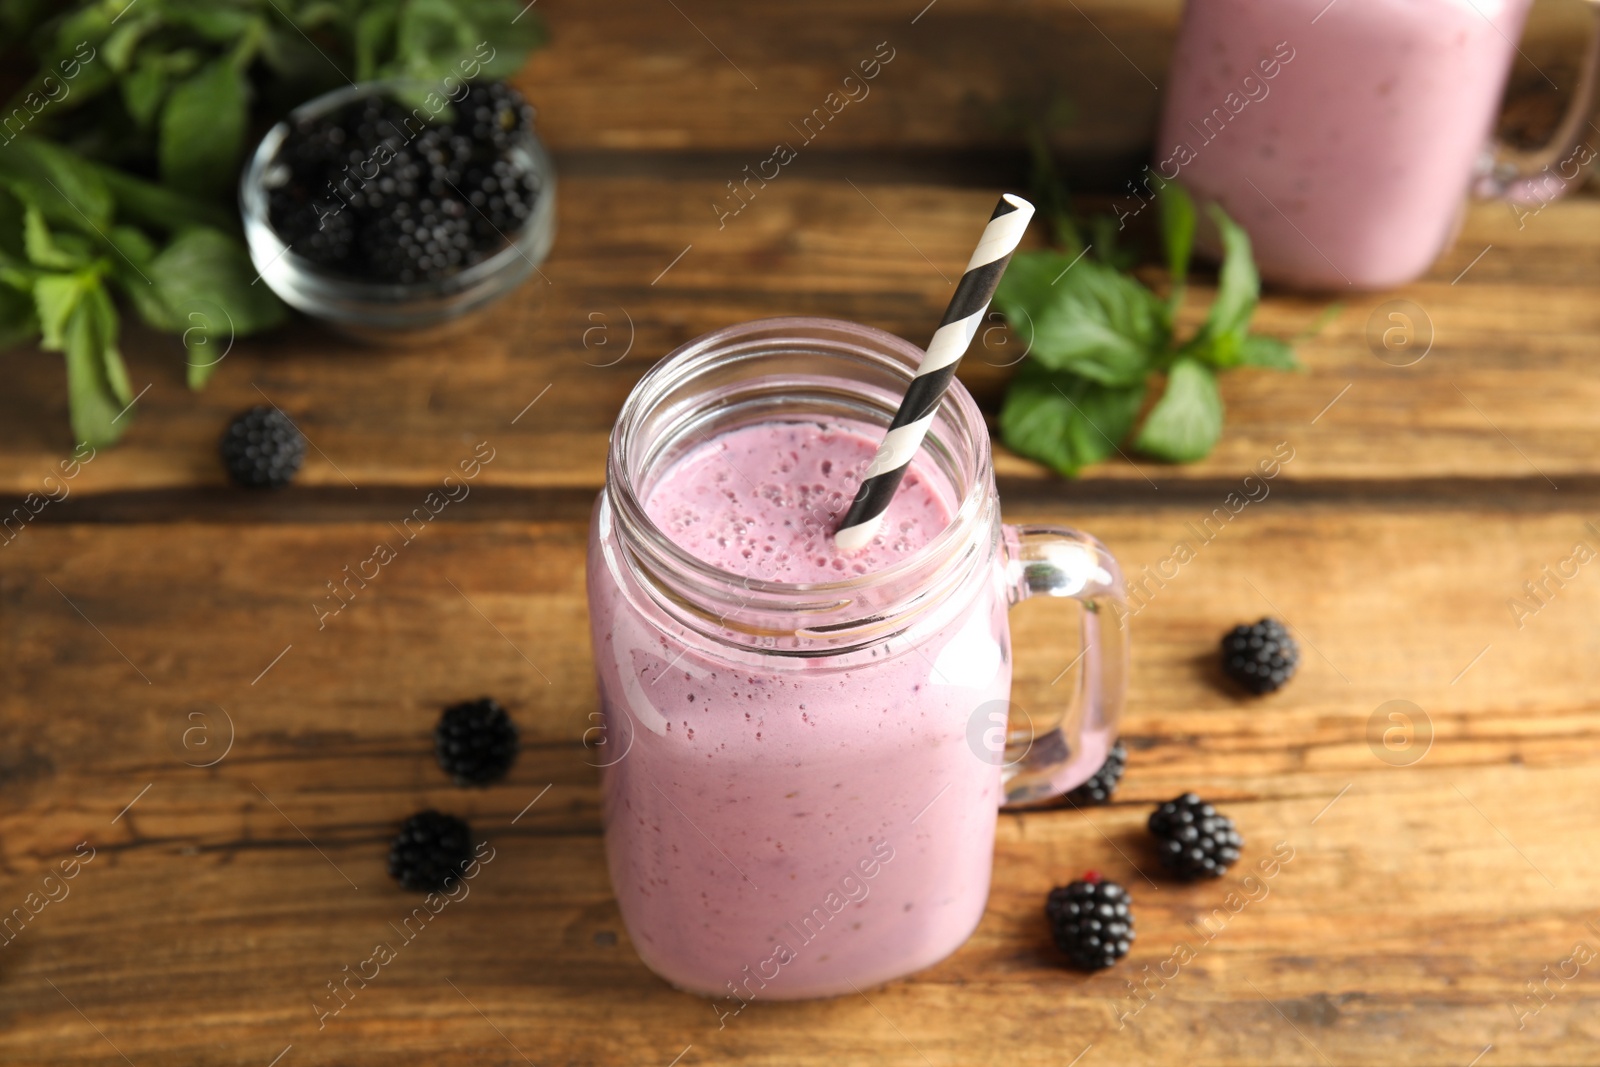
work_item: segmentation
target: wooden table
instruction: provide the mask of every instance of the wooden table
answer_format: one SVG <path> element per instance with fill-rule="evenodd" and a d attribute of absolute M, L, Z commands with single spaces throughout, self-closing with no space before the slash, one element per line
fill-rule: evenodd
<path fill-rule="evenodd" d="M 1600 637 L 1600 564 L 1570 564 L 1577 543 L 1600 548 L 1600 382 L 1593 370 L 1600 319 L 1600 202 L 1570 199 L 1519 227 L 1503 208 L 1481 205 L 1429 277 L 1396 293 L 1356 295 L 1303 353 L 1309 373 L 1227 376 L 1228 429 L 1213 457 L 1187 468 L 1114 460 L 1067 484 L 1002 453 L 1001 490 L 1012 519 L 1068 521 L 1099 533 L 1137 579 L 1283 441 L 1295 451 L 1267 498 L 1245 510 L 1137 615 L 1127 777 L 1108 808 L 1001 815 L 993 894 L 981 927 L 952 958 L 912 978 L 831 1002 L 759 1004 L 722 1028 L 708 1002 L 672 990 L 640 964 L 621 925 L 603 862 L 596 773 L 581 741 L 596 711 L 580 564 L 610 421 L 638 376 L 673 345 L 726 323 L 785 312 L 837 315 L 923 339 L 936 321 L 980 218 L 1017 157 L 992 107 L 1065 82 L 1081 86 L 1083 119 L 1062 146 L 1088 172 L 1139 156 L 1171 32 L 1174 4 L 1003 7 L 948 0 L 913 20 L 918 5 L 827 4 L 758 16 L 739 4 L 548 5 L 557 43 L 524 71 L 562 170 L 559 241 L 538 277 L 451 344 L 397 351 L 353 347 L 304 322 L 236 345 L 204 394 L 188 394 L 173 340 L 134 332 L 125 342 L 140 400 L 124 444 L 99 454 L 0 554 L 0 915 L 37 906 L 0 947 L 0 1062 L 35 1064 L 1023 1064 L 1580 1064 L 1600 1059 L 1599 709 L 1593 688 Z M 416 903 L 384 874 L 386 846 L 400 818 L 429 805 L 466 815 L 498 854 L 472 891 L 321 1027 L 315 1005 Z M 1239 876 L 1185 888 L 1146 880 L 1143 823 L 1152 804 L 1191 788 L 1216 801 L 1241 824 L 1251 868 L 1283 841 L 1294 859 L 1247 894 Z M 24 351 L 4 357 L 0 483 L 7 513 L 69 452 L 60 358 Z M 1040 917 L 1045 892 L 1093 865 L 1131 887 L 1140 934 L 1131 958 L 1093 977 L 1063 969 Z M 448 786 L 432 761 L 428 733 L 443 704 L 485 692 L 506 702 L 523 730 L 524 750 L 507 783 L 471 793 Z M 228 415 L 265 397 L 292 413 L 315 445 L 295 488 L 257 497 L 224 488 L 213 444 Z M 873 90 L 722 229 L 710 205 L 880 40 L 898 50 Z M 1270 612 L 1303 635 L 1303 669 L 1281 695 L 1245 703 L 1219 685 L 1212 655 L 1225 628 Z M 312 605 L 484 440 L 495 454 L 472 489 L 322 629 Z M 1016 614 L 1019 702 L 1045 703 L 1063 662 L 1050 648 L 1066 609 L 1031 605 Z M 1366 340 L 1384 302 L 1404 297 L 1426 310 L 1433 345 L 1414 366 L 1382 362 Z M 1008 375 L 999 348 L 969 357 L 961 376 L 992 412 Z M 1269 295 L 1259 324 L 1283 336 L 1311 321 L 1325 300 Z M 1536 613 L 1512 611 L 1527 582 L 1566 567 Z M 1395 700 L 1411 702 L 1413 730 L 1383 737 Z M 79 851 L 74 879 L 45 880 Z"/>

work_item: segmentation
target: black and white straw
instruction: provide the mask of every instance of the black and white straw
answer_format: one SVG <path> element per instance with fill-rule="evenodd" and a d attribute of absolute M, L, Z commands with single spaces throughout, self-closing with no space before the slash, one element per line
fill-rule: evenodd
<path fill-rule="evenodd" d="M 997 286 L 1034 213 L 1034 207 L 1019 196 L 1004 194 L 990 219 L 884 439 L 864 475 L 860 487 L 834 538 L 841 552 L 857 552 L 873 539 L 885 512 L 933 420 L 938 404 L 955 374 L 956 367 L 979 328 Z"/>

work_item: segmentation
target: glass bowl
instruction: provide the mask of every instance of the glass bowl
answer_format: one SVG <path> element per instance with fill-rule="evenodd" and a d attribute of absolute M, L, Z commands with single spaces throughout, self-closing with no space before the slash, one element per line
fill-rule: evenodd
<path fill-rule="evenodd" d="M 537 176 L 540 191 L 532 210 L 518 229 L 504 234 L 509 243 L 480 262 L 441 279 L 410 283 L 371 281 L 337 273 L 296 253 L 276 232 L 269 217 L 268 191 L 285 180 L 287 170 L 277 156 L 294 123 L 326 115 L 351 103 L 372 97 L 433 92 L 431 86 L 403 80 L 363 82 L 324 94 L 300 106 L 265 134 L 241 177 L 240 202 L 246 240 L 255 270 L 277 296 L 290 306 L 358 339 L 380 343 L 422 343 L 461 327 L 466 316 L 508 293 L 526 279 L 549 252 L 555 233 L 555 175 L 549 156 L 538 138 L 530 132 L 519 136 L 511 150 L 513 164 Z"/>

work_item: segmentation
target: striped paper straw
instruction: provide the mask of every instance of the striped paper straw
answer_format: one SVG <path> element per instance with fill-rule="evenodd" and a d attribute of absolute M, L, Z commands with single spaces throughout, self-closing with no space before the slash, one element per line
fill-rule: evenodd
<path fill-rule="evenodd" d="M 956 367 L 975 336 L 1000 279 L 1033 214 L 1034 206 L 1014 194 L 1004 194 L 990 219 L 906 393 L 834 539 L 840 552 L 857 552 L 874 538 L 885 512 L 933 420 L 939 402 L 954 376 Z"/>

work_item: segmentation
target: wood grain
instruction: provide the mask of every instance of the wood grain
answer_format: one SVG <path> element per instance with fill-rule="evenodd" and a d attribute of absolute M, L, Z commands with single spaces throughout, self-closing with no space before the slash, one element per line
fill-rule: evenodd
<path fill-rule="evenodd" d="M 1175 0 L 1141 0 L 1137 3 L 1049 3 L 996 6 L 967 0 L 866 4 L 829 0 L 796 8 L 763 10 L 727 0 L 681 4 L 634 4 L 604 8 L 556 2 L 545 13 L 557 44 L 533 59 L 518 80 L 541 109 L 541 123 L 555 148 L 738 150 L 769 153 L 774 143 L 797 138 L 788 122 L 799 123 L 885 42 L 892 57 L 857 104 L 847 105 L 814 141 L 820 150 L 931 148 L 967 150 L 1018 146 L 1017 114 L 1042 115 L 1055 100 L 1068 105 L 1072 119 L 1056 133 L 1061 149 L 1087 161 L 1138 157 L 1155 127 L 1157 98 L 1180 6 Z"/>
<path fill-rule="evenodd" d="M 1137 665 L 1127 728 L 1132 764 L 1114 806 L 1002 816 L 993 898 L 976 936 L 949 960 L 916 977 L 834 1002 L 757 1006 L 720 1030 L 707 1002 L 669 990 L 636 960 L 619 923 L 603 866 L 594 760 L 581 745 L 594 705 L 581 576 L 585 523 L 577 499 L 529 495 L 549 519 L 475 519 L 471 498 L 430 528 L 320 632 L 310 604 L 327 578 L 393 532 L 382 522 L 40 525 L 0 561 L 4 719 L 11 727 L 0 783 L 0 900 L 19 902 L 81 840 L 98 849 L 64 901 L 49 905 L 0 955 L 0 1060 L 38 1064 L 121 1062 L 67 998 L 134 1062 L 265 1063 L 290 1043 L 295 1062 L 520 1062 L 620 1063 L 714 1063 L 885 1062 L 1062 1064 L 1093 1043 L 1087 1062 L 1223 1063 L 1464 1063 L 1491 1041 L 1499 1063 L 1585 1063 L 1596 1037 L 1593 990 L 1576 980 L 1519 1031 L 1507 1003 L 1583 939 L 1593 946 L 1600 835 L 1580 802 L 1600 772 L 1600 721 L 1587 680 L 1600 587 L 1585 569 L 1519 631 L 1506 601 L 1591 531 L 1595 500 L 1537 514 L 1485 506 L 1364 509 L 1271 498 L 1249 506 L 1134 618 Z M 467 815 L 497 849 L 479 884 L 321 1031 L 311 1002 L 415 903 L 384 876 L 385 842 L 402 816 L 429 804 Z M 1247 872 L 1205 886 L 1173 887 L 1152 871 L 1140 826 L 1150 804 L 1192 787 L 1217 800 L 1244 828 L 1252 865 L 1285 840 L 1295 858 L 1209 940 L 1196 931 Z M 1091 865 L 1131 886 L 1141 938 L 1126 964 L 1090 978 L 1061 970 L 1037 914 L 1044 891 Z M 484 691 L 507 702 L 524 730 L 526 749 L 507 784 L 478 792 L 450 788 L 431 761 L 426 734 L 441 704 Z M 1273 609 L 1301 628 L 1305 666 L 1283 694 L 1248 703 L 1222 689 L 1210 663 L 1219 632 Z M 1175 507 L 1068 508 L 1026 497 L 1014 519 L 1072 521 L 1099 532 L 1137 576 L 1210 508 L 1199 492 Z M 1028 604 L 1016 614 L 1019 703 L 1044 705 L 1065 662 L 1059 607 Z M 1395 698 L 1423 707 L 1435 738 L 1414 766 L 1387 766 L 1368 747 L 1368 718 Z M 1181 940 L 1197 955 L 1136 1014 L 1123 981 L 1156 972 Z M 236 728 L 232 750 L 212 769 L 178 738 L 195 721 L 221 734 L 220 705 Z"/>
<path fill-rule="evenodd" d="M 410 350 L 363 347 L 301 322 L 269 337 L 239 340 L 202 394 L 182 385 L 182 355 L 173 339 L 137 332 L 126 343 L 135 390 L 148 385 L 123 444 L 98 456 L 68 488 L 78 493 L 221 485 L 214 441 L 234 411 L 269 400 L 292 414 L 314 444 L 299 483 L 343 488 L 435 484 L 471 443 L 492 438 L 502 455 L 485 473 L 486 485 L 599 487 L 610 424 L 633 382 L 662 354 L 705 331 L 760 316 L 806 314 L 849 318 L 917 339 L 930 335 L 970 249 L 972 221 L 986 211 L 994 192 L 784 177 L 718 230 L 711 182 L 592 178 L 563 186 L 556 251 L 537 277 L 452 341 Z M 1267 297 L 1258 327 L 1284 337 L 1299 332 L 1336 297 L 1344 310 L 1301 351 L 1310 371 L 1298 376 L 1244 370 L 1225 377 L 1228 428 L 1212 457 L 1178 468 L 1121 457 L 1085 472 L 1085 479 L 1145 484 L 1236 477 L 1285 439 L 1300 448 L 1292 479 L 1516 478 L 1554 485 L 1587 472 L 1600 441 L 1600 380 L 1590 373 L 1600 316 L 1591 294 L 1600 282 L 1600 200 L 1554 203 L 1522 228 L 1503 206 L 1474 207 L 1459 242 L 1424 280 L 1390 294 Z M 0 355 L 10 385 L 0 396 L 0 494 L 42 492 L 42 479 L 68 451 L 64 375 L 58 355 L 19 351 Z M 992 414 L 1025 339 L 986 330 L 960 375 Z M 1420 344 L 1431 321 L 1432 346 L 1417 364 L 1399 368 L 1377 358 L 1368 340 L 1391 325 L 1384 304 L 1410 299 Z M 1007 456 L 998 465 L 1008 476 L 1046 477 L 1036 464 Z M 1190 314 L 1200 313 L 1210 293 L 1200 287 Z"/>

